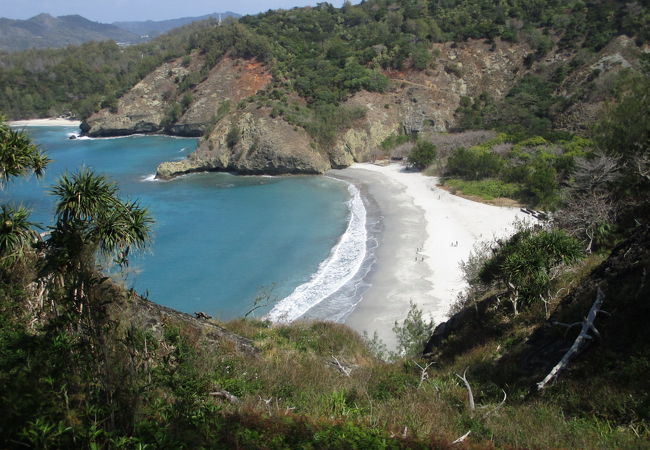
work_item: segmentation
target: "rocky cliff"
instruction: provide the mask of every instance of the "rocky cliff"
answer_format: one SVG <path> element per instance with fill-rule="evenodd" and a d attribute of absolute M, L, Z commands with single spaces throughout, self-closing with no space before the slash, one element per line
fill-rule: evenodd
<path fill-rule="evenodd" d="M 216 170 L 229 171 L 242 174 L 253 174 L 322 173 L 331 167 L 326 156 L 312 148 L 309 135 L 301 128 L 294 127 L 279 118 L 272 118 L 266 110 L 250 106 L 242 111 L 236 111 L 220 121 L 209 136 L 201 141 L 198 149 L 187 158 L 180 161 L 161 163 L 157 170 L 157 178 L 167 179 L 177 175 L 197 171 Z"/>
<path fill-rule="evenodd" d="M 520 78 L 527 73 L 561 72 L 569 60 L 577 61 L 582 65 L 561 82 L 557 95 L 567 99 L 568 109 L 556 113 L 556 126 L 574 132 L 583 129 L 591 122 L 607 97 L 606 92 L 613 77 L 622 69 L 630 66 L 639 51 L 632 40 L 621 36 L 595 55 L 576 59 L 576 53 L 555 50 L 531 65 L 524 62 L 533 53 L 527 45 L 498 41 L 469 40 L 465 42 L 435 44 L 430 51 L 434 61 L 427 70 L 385 71 L 391 85 L 385 93 L 361 91 L 347 100 L 344 106 L 361 107 L 365 112 L 365 117 L 339 130 L 334 140 L 325 146 L 307 133 L 306 128 L 273 112 L 272 105 L 260 99 L 274 89 L 270 69 L 257 61 L 223 56 L 202 80 L 188 86 L 186 77 L 195 76 L 203 64 L 203 58 L 197 54 L 163 64 L 119 100 L 113 110 L 105 109 L 91 116 L 82 126 L 89 136 L 103 136 L 158 132 L 186 136 L 203 136 L 196 152 L 183 161 L 164 163 L 158 168 L 158 177 L 165 178 L 192 171 L 220 170 L 246 174 L 321 173 L 332 167 L 345 167 L 356 161 L 365 161 L 376 156 L 380 143 L 393 133 L 425 136 L 452 131 L 458 124 L 457 110 L 463 97 L 475 98 L 485 92 L 496 101 L 504 97 Z"/>
<path fill-rule="evenodd" d="M 179 86 L 187 76 L 194 71 L 198 71 L 203 59 L 194 54 L 188 61 L 181 58 L 163 64 L 147 76 L 117 101 L 116 105 L 111 108 L 106 108 L 94 114 L 81 124 L 82 133 L 94 137 L 117 136 L 141 133 L 154 133 L 163 131 L 167 113 L 173 105 L 179 93 Z"/>
<path fill-rule="evenodd" d="M 347 130 L 338 140 L 332 152 L 332 163 L 334 167 L 346 166 L 355 161 L 366 161 L 382 141 L 392 134 L 426 135 L 433 133 L 444 133 L 453 129 L 457 124 L 455 113 L 463 96 L 476 96 L 483 92 L 490 92 L 494 98 L 502 98 L 522 73 L 523 60 L 529 51 L 526 46 L 499 42 L 492 45 L 480 40 L 472 40 L 462 43 L 448 43 L 436 44 L 431 53 L 438 56 L 433 67 L 425 71 L 390 71 L 386 72 L 392 83 L 391 89 L 383 94 L 363 91 L 350 98 L 346 104 L 366 107 L 367 117 L 362 126 Z"/>
<path fill-rule="evenodd" d="M 234 59 L 226 56 L 219 61 L 210 71 L 206 79 L 197 86 L 192 92 L 193 102 L 175 124 L 171 126 L 169 130 L 171 134 L 186 136 L 201 136 L 211 126 L 223 116 L 236 107 L 240 101 L 256 93 L 261 89 L 267 86 L 272 77 L 266 67 L 257 61 L 251 60 Z"/>

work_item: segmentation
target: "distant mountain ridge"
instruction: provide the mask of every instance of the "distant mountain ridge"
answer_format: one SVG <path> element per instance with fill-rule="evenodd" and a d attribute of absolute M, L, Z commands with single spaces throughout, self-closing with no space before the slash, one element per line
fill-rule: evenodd
<path fill-rule="evenodd" d="M 146 20 L 148 21 L 122 21 L 114 22 L 111 24 L 120 28 L 140 36 L 146 36 L 152 38 L 178 27 L 197 21 L 213 18 L 215 19 L 237 18 L 241 17 L 241 15 L 229 11 L 221 13 L 215 13 L 194 17 L 187 17 L 158 21 Z"/>
<path fill-rule="evenodd" d="M 236 18 L 242 17 L 235 13 L 228 11 L 223 13 L 216 13 L 195 17 L 187 17 L 158 21 L 140 21 L 116 22 L 109 24 L 91 21 L 79 15 L 69 15 L 56 17 L 43 13 L 26 20 L 17 20 L 5 18 L 0 18 L 0 51 L 15 52 L 29 49 L 58 48 L 70 45 L 79 45 L 85 42 L 113 40 L 119 43 L 133 44 L 143 42 L 178 27 L 197 21 L 213 18 L 217 19 Z"/>
<path fill-rule="evenodd" d="M 135 43 L 143 41 L 138 35 L 113 25 L 95 22 L 78 15 L 71 15 L 56 17 L 43 13 L 26 20 L 17 20 L 0 18 L 0 50 L 14 52 L 34 48 L 55 48 L 81 44 L 88 41 L 97 41 L 114 40 L 118 42 Z"/>

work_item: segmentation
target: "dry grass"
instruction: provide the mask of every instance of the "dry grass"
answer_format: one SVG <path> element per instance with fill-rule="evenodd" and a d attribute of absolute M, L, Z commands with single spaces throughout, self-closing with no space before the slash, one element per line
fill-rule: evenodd
<path fill-rule="evenodd" d="M 220 370 L 221 389 L 235 388 L 241 400 L 238 404 L 223 404 L 224 411 L 236 414 L 251 414 L 266 417 L 305 417 L 311 420 L 350 421 L 363 426 L 385 430 L 393 435 L 429 441 L 434 435 L 437 442 L 450 443 L 471 429 L 468 445 L 541 448 L 558 447 L 607 447 L 614 443 L 626 447 L 637 441 L 632 433 L 605 427 L 596 420 L 566 418 L 560 408 L 542 399 L 531 402 L 525 401 L 515 389 L 494 384 L 490 378 L 497 375 L 493 368 L 505 350 L 498 339 L 489 339 L 459 355 L 450 363 L 435 364 L 428 369 L 428 378 L 421 383 L 421 361 L 405 360 L 389 363 L 378 360 L 369 352 L 361 338 L 346 326 L 331 323 L 305 322 L 289 325 L 274 326 L 262 321 L 236 320 L 227 324 L 228 328 L 251 339 L 263 351 L 260 357 L 254 357 L 220 350 L 213 363 L 219 366 L 229 365 L 227 373 Z M 469 367 L 468 378 L 475 391 L 477 410 L 472 415 L 467 408 L 467 391 L 455 375 Z M 333 356 L 352 370 L 350 377 L 343 374 L 332 361 Z M 508 391 L 508 399 L 504 406 L 498 407 L 502 397 L 502 388 Z M 520 329 L 523 337 L 531 329 Z"/>

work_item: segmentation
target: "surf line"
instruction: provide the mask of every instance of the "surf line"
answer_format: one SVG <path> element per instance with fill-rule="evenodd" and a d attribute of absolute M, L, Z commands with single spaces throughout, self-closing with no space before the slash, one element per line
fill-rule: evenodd
<path fill-rule="evenodd" d="M 351 196 L 347 203 L 350 215 L 347 228 L 331 251 L 328 257 L 319 265 L 318 269 L 307 282 L 295 288 L 291 294 L 278 302 L 267 315 L 268 319 L 276 323 L 289 323 L 299 318 L 310 309 L 337 291 L 353 278 L 360 269 L 366 256 L 367 231 L 366 226 L 366 211 L 359 189 L 351 183 L 346 182 Z"/>

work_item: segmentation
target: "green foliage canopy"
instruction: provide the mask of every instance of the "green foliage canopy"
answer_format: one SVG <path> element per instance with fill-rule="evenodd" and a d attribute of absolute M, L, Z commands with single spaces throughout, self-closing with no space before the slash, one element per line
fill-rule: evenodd
<path fill-rule="evenodd" d="M 417 142 L 411 151 L 408 157 L 409 164 L 419 170 L 423 170 L 434 162 L 437 155 L 436 146 L 429 142 L 421 140 Z"/>
<path fill-rule="evenodd" d="M 560 230 L 545 230 L 523 229 L 501 244 L 496 250 L 494 254 L 484 265 L 479 273 L 479 277 L 483 283 L 498 282 L 509 290 L 510 294 L 527 304 L 545 296 L 552 277 L 551 269 L 560 264 L 569 264 L 577 261 L 585 255 L 579 241 Z"/>

